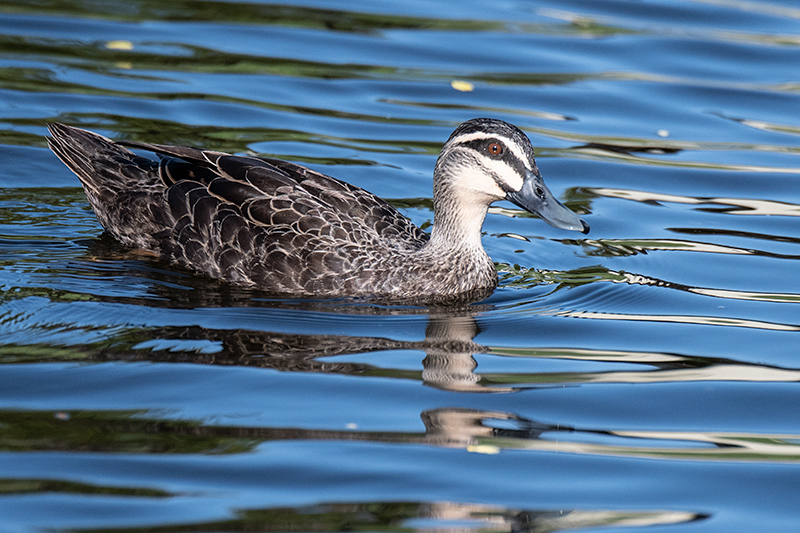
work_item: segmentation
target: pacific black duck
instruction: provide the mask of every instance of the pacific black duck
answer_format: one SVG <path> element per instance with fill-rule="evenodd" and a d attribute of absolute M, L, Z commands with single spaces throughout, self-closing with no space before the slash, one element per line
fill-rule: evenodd
<path fill-rule="evenodd" d="M 126 245 L 151 251 L 173 262 L 209 276 L 287 296 L 312 297 L 376 296 L 393 299 L 416 300 L 470 299 L 489 295 L 498 282 L 495 266 L 481 245 L 481 229 L 490 203 L 507 199 L 558 228 L 588 232 L 589 226 L 554 197 L 546 187 L 536 165 L 530 141 L 519 128 L 497 119 L 477 118 L 460 124 L 445 143 L 435 166 L 433 180 L 434 225 L 429 236 L 388 203 L 363 189 L 293 163 L 271 158 L 232 155 L 209 150 L 134 142 L 117 142 L 92 132 L 60 124 L 50 124 L 49 147 L 80 179 L 90 203 L 105 230 Z M 125 147 L 155 152 L 157 159 L 141 157 Z"/>

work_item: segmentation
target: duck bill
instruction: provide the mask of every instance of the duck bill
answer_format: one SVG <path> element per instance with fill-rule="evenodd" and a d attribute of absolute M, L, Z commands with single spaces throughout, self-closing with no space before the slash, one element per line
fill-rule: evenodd
<path fill-rule="evenodd" d="M 550 225 L 561 229 L 579 231 L 585 234 L 589 232 L 589 225 L 553 196 L 538 173 L 528 172 L 522 188 L 516 192 L 512 191 L 507 193 L 506 199 L 526 210 L 537 215 Z"/>

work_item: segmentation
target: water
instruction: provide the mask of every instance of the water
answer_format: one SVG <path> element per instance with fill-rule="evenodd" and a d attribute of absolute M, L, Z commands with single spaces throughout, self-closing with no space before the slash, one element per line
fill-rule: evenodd
<path fill-rule="evenodd" d="M 790 1 L 508 2 L 306 2 L 294 4 L 219 2 L 8 1 L 0 10 L 0 531 L 411 531 L 445 533 L 489 531 L 783 531 L 797 529 L 800 449 L 800 281 L 800 31 L 800 6 Z M 102 232 L 75 178 L 45 147 L 45 122 L 64 121 L 116 137 L 289 158 L 344 179 L 394 201 L 417 225 L 430 223 L 431 170 L 441 145 L 459 121 L 489 115 L 515 123 L 529 133 L 549 187 L 593 226 L 589 236 L 560 231 L 499 203 L 487 217 L 484 244 L 501 271 L 502 285 L 489 299 L 461 309 L 381 306 L 367 302 L 282 301 L 201 278 L 120 246 Z"/>

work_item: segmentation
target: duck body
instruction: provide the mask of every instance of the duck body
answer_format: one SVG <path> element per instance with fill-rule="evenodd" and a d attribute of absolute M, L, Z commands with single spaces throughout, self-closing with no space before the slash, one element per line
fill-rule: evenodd
<path fill-rule="evenodd" d="M 490 294 L 497 284 L 496 268 L 480 243 L 480 231 L 490 202 L 506 198 L 522 205 L 527 178 L 542 181 L 533 162 L 533 151 L 524 151 L 528 138 L 512 125 L 490 119 L 475 119 L 459 126 L 445 146 L 434 171 L 434 229 L 430 235 L 419 229 L 391 205 L 368 191 L 296 164 L 276 159 L 239 156 L 201 149 L 129 142 L 118 143 L 92 132 L 60 124 L 50 124 L 50 148 L 79 177 L 98 220 L 108 232 L 125 245 L 151 251 L 172 262 L 212 277 L 278 294 L 299 297 L 377 296 L 405 300 L 477 299 Z M 549 207 L 560 216 L 547 221 L 557 226 L 587 232 L 588 226 L 550 195 Z M 125 146 L 155 152 L 157 159 L 140 157 Z M 507 161 L 486 152 L 501 149 Z M 541 182 L 537 192 L 549 194 Z"/>

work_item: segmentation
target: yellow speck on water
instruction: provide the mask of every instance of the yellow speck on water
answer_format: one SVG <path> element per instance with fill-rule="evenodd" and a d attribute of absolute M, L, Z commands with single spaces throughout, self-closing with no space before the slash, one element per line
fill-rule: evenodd
<path fill-rule="evenodd" d="M 478 453 L 490 455 L 500 454 L 500 448 L 496 446 L 486 445 L 470 445 L 467 447 L 467 451 L 473 453 Z"/>
<path fill-rule="evenodd" d="M 125 40 L 114 40 L 106 42 L 105 47 L 112 50 L 133 50 L 134 45 L 131 41 Z"/>
<path fill-rule="evenodd" d="M 470 92 L 474 90 L 474 85 L 470 82 L 459 80 L 453 80 L 450 84 L 452 88 L 458 91 L 465 92 Z"/>

